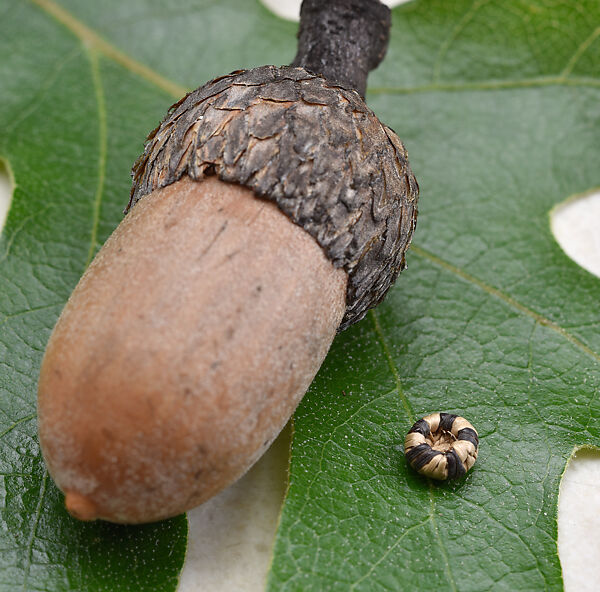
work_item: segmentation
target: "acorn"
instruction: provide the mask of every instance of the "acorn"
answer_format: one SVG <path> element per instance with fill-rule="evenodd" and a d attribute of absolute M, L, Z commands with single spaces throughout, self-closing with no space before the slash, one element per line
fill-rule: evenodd
<path fill-rule="evenodd" d="M 418 186 L 408 164 L 406 150 L 394 132 L 382 124 L 364 103 L 367 73 L 382 61 L 389 37 L 390 11 L 377 0 L 305 0 L 302 6 L 298 53 L 291 67 L 267 66 L 233 73 L 208 82 L 173 105 L 160 125 L 151 134 L 133 170 L 134 181 L 126 216 L 96 256 L 69 299 L 50 338 L 41 367 L 38 394 L 39 434 L 43 454 L 51 476 L 65 495 L 66 510 L 81 520 L 101 519 L 121 523 L 143 523 L 174 516 L 204 502 L 239 478 L 264 452 L 288 420 L 316 374 L 336 333 L 361 319 L 369 309 L 381 301 L 401 270 L 416 223 Z"/>

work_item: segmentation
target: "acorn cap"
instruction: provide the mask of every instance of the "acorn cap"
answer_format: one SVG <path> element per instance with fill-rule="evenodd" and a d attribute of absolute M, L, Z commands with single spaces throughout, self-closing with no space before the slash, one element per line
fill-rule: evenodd
<path fill-rule="evenodd" d="M 381 124 L 356 91 L 331 82 L 300 67 L 264 66 L 256 69 L 236 71 L 208 82 L 173 105 L 160 125 L 149 135 L 143 155 L 136 161 L 132 173 L 134 181 L 127 212 L 138 200 L 156 189 L 173 183 L 186 175 L 197 181 L 215 173 L 222 181 L 234 182 L 252 189 L 257 196 L 273 201 L 295 223 L 301 226 L 317 241 L 335 267 L 343 267 L 348 274 L 345 315 L 340 326 L 341 330 L 363 318 L 367 311 L 381 301 L 405 265 L 405 255 L 415 228 L 417 213 L 418 184 L 411 171 L 403 144 L 391 129 Z"/>

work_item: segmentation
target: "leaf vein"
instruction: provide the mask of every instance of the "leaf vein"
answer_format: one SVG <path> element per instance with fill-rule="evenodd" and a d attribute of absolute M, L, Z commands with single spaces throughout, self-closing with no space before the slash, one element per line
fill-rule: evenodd
<path fill-rule="evenodd" d="M 378 560 L 373 563 L 368 571 L 360 578 L 353 583 L 349 589 L 351 591 L 355 590 L 356 586 L 357 586 L 366 579 L 374 572 L 378 565 L 382 563 L 400 543 L 408 534 L 414 530 L 423 526 L 432 518 L 429 516 L 425 520 L 406 529 L 402 534 L 385 552 Z"/>
<path fill-rule="evenodd" d="M 47 204 L 42 208 L 41 208 L 36 212 L 23 218 L 19 225 L 15 228 L 11 235 L 5 240 L 6 246 L 5 251 L 0 256 L 0 264 L 4 263 L 10 254 L 12 247 L 16 238 L 25 227 L 29 223 L 43 214 L 54 205 L 52 204 Z M 17 187 L 15 184 L 15 191 Z"/>
<path fill-rule="evenodd" d="M 371 309 L 369 313 L 374 326 L 374 330 L 380 343 L 387 361 L 388 365 L 396 383 L 396 389 L 409 419 L 412 424 L 416 421 L 414 413 L 403 391 L 399 374 L 397 369 L 394 363 L 392 355 L 379 322 L 375 309 Z"/>
<path fill-rule="evenodd" d="M 429 484 L 429 489 L 430 505 L 429 518 L 432 524 L 437 542 L 443 557 L 445 565 L 445 569 L 449 584 L 453 592 L 457 592 L 457 587 L 450 565 L 447 552 L 438 528 L 435 518 L 435 514 L 434 510 L 435 506 L 435 501 L 433 493 L 433 487 L 430 480 L 428 478 Z"/>
<path fill-rule="evenodd" d="M 570 59 L 567 63 L 564 69 L 561 73 L 561 78 L 566 78 L 570 75 L 574 68 L 576 64 L 582 56 L 592 44 L 600 35 L 600 25 L 580 44 Z"/>
<path fill-rule="evenodd" d="M 129 71 L 143 78 L 174 97 L 179 98 L 187 93 L 188 89 L 169 80 L 145 65 L 127 55 L 108 42 L 90 28 L 52 0 L 30 0 L 64 26 L 78 38 L 84 47 L 96 50 L 117 63 Z"/>
<path fill-rule="evenodd" d="M 98 162 L 98 181 L 94 198 L 90 244 L 86 261 L 85 266 L 87 268 L 93 257 L 97 240 L 97 236 L 100 217 L 101 205 L 104 189 L 106 173 L 107 143 L 107 122 L 106 107 L 103 86 L 101 78 L 98 56 L 96 50 L 91 50 L 89 53 L 94 89 L 97 104 L 99 129 Z"/>
<path fill-rule="evenodd" d="M 410 405 L 403 392 L 398 371 L 394 363 L 393 358 L 377 316 L 375 309 L 371 309 L 369 312 L 373 322 L 374 328 L 385 354 L 389 367 L 397 385 L 398 392 L 411 423 L 415 422 L 415 415 Z M 456 584 L 449 564 L 448 555 L 439 532 L 435 519 L 434 511 L 435 503 L 431 481 L 428 482 L 429 490 L 430 506 L 428 519 L 431 521 L 437 542 L 445 562 L 445 570 L 450 585 L 453 592 L 457 592 Z"/>
<path fill-rule="evenodd" d="M 0 438 L 2 438 L 12 431 L 13 430 L 20 424 L 31 420 L 37 417 L 37 413 L 33 413 L 29 415 L 19 419 L 15 421 L 12 425 L 7 428 L 2 432 L 0 432 Z"/>
<path fill-rule="evenodd" d="M 505 531 L 510 537 L 514 537 L 521 543 L 533 560 L 536 566 L 534 569 L 542 578 L 547 586 L 548 584 L 546 576 L 541 568 L 539 559 L 536 554 L 525 541 L 518 529 L 513 529 L 492 515 L 484 506 L 485 505 L 475 503 L 461 496 L 462 501 L 473 508 L 480 510 L 494 523 L 499 526 L 501 530 Z"/>
<path fill-rule="evenodd" d="M 28 309 L 5 315 L 0 322 L 0 327 L 2 327 L 7 321 L 24 316 L 26 316 L 32 313 L 56 307 L 63 306 L 65 303 L 52 303 L 34 307 Z"/>
<path fill-rule="evenodd" d="M 411 250 L 420 257 L 429 261 L 461 278 L 465 281 L 476 286 L 491 295 L 503 301 L 513 309 L 534 319 L 537 323 L 554 331 L 563 337 L 596 361 L 600 363 L 600 354 L 597 353 L 584 343 L 555 322 L 527 307 L 499 289 L 490 285 L 461 269 L 444 260 L 423 248 L 412 245 Z"/>
<path fill-rule="evenodd" d="M 11 120 L 10 124 L 6 126 L 4 132 L 6 138 L 20 125 L 35 113 L 40 108 L 47 96 L 49 91 L 55 83 L 65 67 L 81 53 L 81 47 L 75 47 L 48 72 L 43 82 L 40 86 L 27 108 L 24 108 L 18 116 Z"/>
<path fill-rule="evenodd" d="M 44 471 L 40 487 L 39 495 L 34 515 L 34 519 L 29 537 L 27 542 L 26 549 L 27 553 L 22 589 L 25 592 L 32 562 L 33 545 L 36 535 L 41 515 L 41 509 L 44 497 L 46 492 L 48 479 L 48 473 L 45 468 Z"/>
<path fill-rule="evenodd" d="M 479 9 L 490 2 L 490 0 L 475 0 L 469 9 L 465 13 L 448 36 L 440 46 L 432 70 L 432 83 L 438 83 L 441 75 L 441 68 L 445 57 L 451 45 L 474 17 Z"/>
<path fill-rule="evenodd" d="M 368 89 L 368 95 L 392 94 L 412 94 L 432 92 L 462 92 L 496 90 L 503 90 L 537 88 L 553 86 L 584 87 L 600 88 L 600 80 L 589 77 L 578 77 L 548 76 L 535 78 L 526 78 L 519 80 L 493 80 L 469 82 L 443 83 L 434 83 L 419 85 L 411 87 L 372 87 Z"/>

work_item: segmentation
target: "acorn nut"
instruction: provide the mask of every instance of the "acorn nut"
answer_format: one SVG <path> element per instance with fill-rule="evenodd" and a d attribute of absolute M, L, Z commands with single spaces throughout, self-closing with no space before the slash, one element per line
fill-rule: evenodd
<path fill-rule="evenodd" d="M 402 268 L 416 222 L 418 186 L 410 169 L 405 149 L 394 132 L 380 123 L 354 88 L 364 93 L 367 73 L 384 57 L 389 29 L 389 10 L 377 0 L 304 0 L 297 58 L 292 66 L 237 71 L 207 83 L 172 106 L 162 123 L 150 134 L 143 154 L 135 164 L 128 214 L 96 256 L 72 294 L 53 331 L 41 367 L 38 394 L 39 432 L 44 459 L 72 514 L 82 520 L 102 519 L 122 523 L 144 523 L 176 515 L 200 504 L 239 478 L 261 455 L 287 422 L 318 370 L 337 331 L 359 320 L 382 299 Z"/>

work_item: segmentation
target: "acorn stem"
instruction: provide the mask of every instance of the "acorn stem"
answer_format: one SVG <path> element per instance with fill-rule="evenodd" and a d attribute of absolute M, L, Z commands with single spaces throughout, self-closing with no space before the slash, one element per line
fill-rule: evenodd
<path fill-rule="evenodd" d="M 377 67 L 385 55 L 388 43 L 391 20 L 389 8 L 377 0 L 304 0 L 302 4 L 297 55 L 291 65 L 300 66 L 316 74 L 322 75 L 329 80 L 354 89 L 364 98 L 366 90 L 368 72 Z"/>

